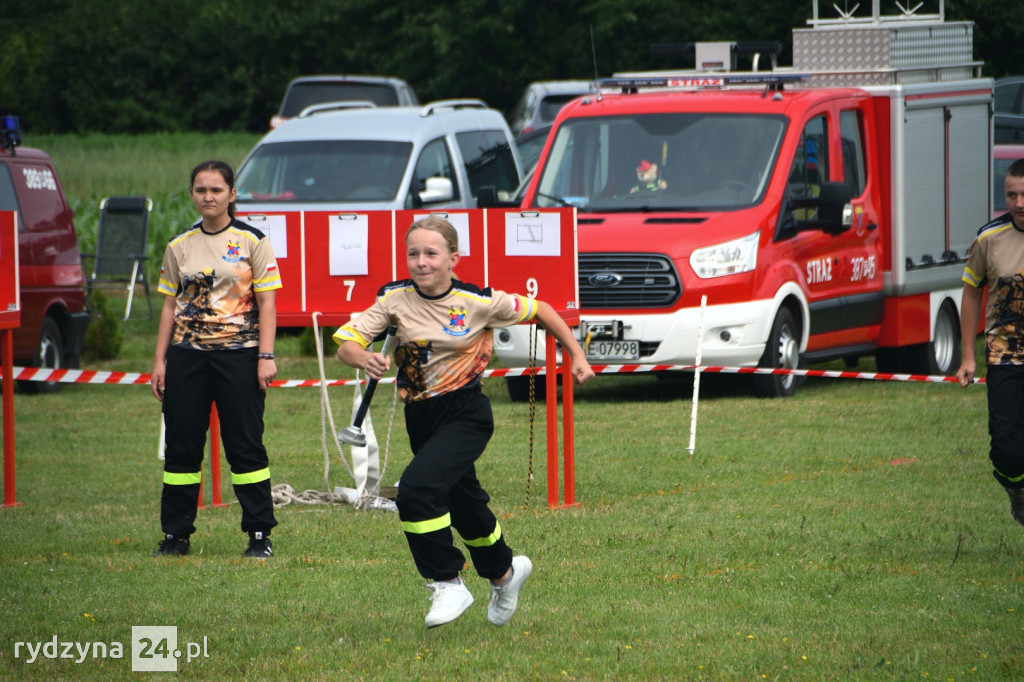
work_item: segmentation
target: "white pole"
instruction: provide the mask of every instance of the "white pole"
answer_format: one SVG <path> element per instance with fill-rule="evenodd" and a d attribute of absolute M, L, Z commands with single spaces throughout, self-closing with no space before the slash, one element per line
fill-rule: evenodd
<path fill-rule="evenodd" d="M 161 413 L 161 418 L 159 439 L 158 448 L 158 460 L 163 461 L 165 458 L 165 439 L 166 429 L 162 411 Z"/>
<path fill-rule="evenodd" d="M 697 422 L 700 378 L 701 374 L 702 350 L 702 345 L 704 329 L 704 317 L 707 300 L 707 295 L 702 295 L 698 332 L 695 362 L 695 369 L 691 415 L 690 436 L 688 450 L 689 454 L 693 455 L 695 448 L 695 442 Z"/>

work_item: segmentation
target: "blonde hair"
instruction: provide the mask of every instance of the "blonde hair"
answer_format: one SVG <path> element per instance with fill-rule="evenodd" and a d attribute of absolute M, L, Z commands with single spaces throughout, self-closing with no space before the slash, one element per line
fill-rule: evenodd
<path fill-rule="evenodd" d="M 451 253 L 458 253 L 459 249 L 458 238 L 458 234 L 454 227 L 445 219 L 435 216 L 430 216 L 413 223 L 408 230 L 406 234 L 406 241 L 408 241 L 409 236 L 414 230 L 423 229 L 433 231 L 441 235 L 447 244 Z"/>

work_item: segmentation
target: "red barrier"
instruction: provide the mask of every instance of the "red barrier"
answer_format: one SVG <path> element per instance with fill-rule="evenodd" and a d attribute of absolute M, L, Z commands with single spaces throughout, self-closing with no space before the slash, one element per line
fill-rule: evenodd
<path fill-rule="evenodd" d="M 13 396 L 13 370 L 12 366 L 13 346 L 13 333 L 11 329 L 3 329 L 0 333 L 2 339 L 3 371 L 4 371 L 2 392 L 3 398 L 3 434 L 4 507 L 11 507 L 21 505 L 16 501 L 15 454 L 15 441 L 14 432 L 15 426 Z"/>

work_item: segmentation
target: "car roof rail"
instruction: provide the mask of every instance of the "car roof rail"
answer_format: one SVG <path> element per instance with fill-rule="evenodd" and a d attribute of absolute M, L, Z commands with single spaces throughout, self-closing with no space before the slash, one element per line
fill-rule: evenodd
<path fill-rule="evenodd" d="M 423 106 L 420 113 L 422 117 L 433 115 L 440 109 L 462 109 L 466 108 L 483 109 L 489 109 L 488 105 L 482 100 L 478 99 L 449 99 L 431 102 Z"/>
<path fill-rule="evenodd" d="M 306 107 L 298 114 L 298 118 L 304 118 L 321 112 L 328 111 L 350 109 L 377 108 L 377 106 L 374 102 L 367 100 L 354 100 L 350 101 L 338 101 L 314 104 Z"/>

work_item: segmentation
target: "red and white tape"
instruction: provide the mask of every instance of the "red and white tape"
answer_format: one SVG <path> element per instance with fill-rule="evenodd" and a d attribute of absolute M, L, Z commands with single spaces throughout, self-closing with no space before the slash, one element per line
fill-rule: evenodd
<path fill-rule="evenodd" d="M 907 382 L 958 383 L 957 378 L 949 376 L 890 373 L 822 370 L 796 370 L 777 368 L 729 367 L 703 367 L 699 370 L 704 373 L 789 375 L 828 378 Z M 119 385 L 146 385 L 150 383 L 151 374 L 81 370 L 13 367 L 14 380 L 67 383 Z M 622 374 L 664 371 L 696 371 L 696 365 L 664 365 L 628 364 L 618 365 L 591 365 L 596 374 Z M 538 375 L 547 374 L 543 366 L 533 370 L 526 368 L 500 368 L 485 370 L 483 377 L 526 376 L 532 372 Z M 270 386 L 285 388 L 318 387 L 322 384 L 319 380 L 276 380 Z M 366 380 L 340 379 L 326 381 L 327 386 L 340 386 L 364 384 Z M 385 377 L 378 383 L 385 384 L 395 382 L 395 377 Z M 974 378 L 973 383 L 985 383 L 985 378 Z"/>

